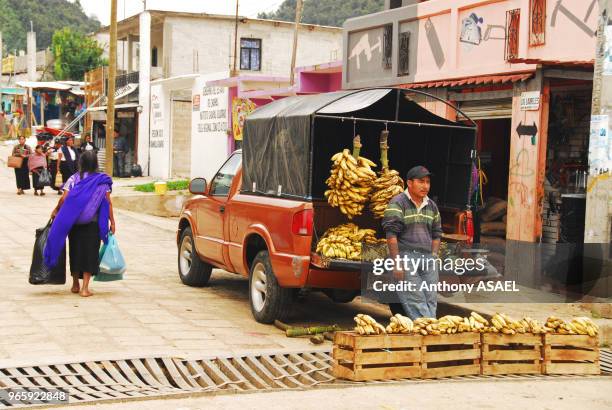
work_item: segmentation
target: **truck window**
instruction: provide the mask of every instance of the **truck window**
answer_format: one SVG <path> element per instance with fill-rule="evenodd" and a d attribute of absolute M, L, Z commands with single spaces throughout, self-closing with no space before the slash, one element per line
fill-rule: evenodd
<path fill-rule="evenodd" d="M 213 179 L 211 189 L 211 195 L 216 196 L 228 196 L 233 179 L 241 163 L 241 153 L 236 153 L 230 157 L 220 169 Z"/>

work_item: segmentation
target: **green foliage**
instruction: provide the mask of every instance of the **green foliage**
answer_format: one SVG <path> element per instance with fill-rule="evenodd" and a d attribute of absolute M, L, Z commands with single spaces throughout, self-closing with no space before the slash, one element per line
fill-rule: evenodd
<path fill-rule="evenodd" d="M 87 37 L 80 33 L 73 31 L 69 28 L 64 28 L 55 32 L 52 39 L 52 50 L 55 62 L 54 67 L 55 78 L 59 80 L 68 80 L 79 81 L 83 80 L 85 72 L 105 64 L 105 59 L 102 58 L 103 50 L 94 39 Z"/>
<path fill-rule="evenodd" d="M 176 181 L 167 181 L 167 191 L 176 191 L 187 190 L 189 187 L 189 180 L 180 180 Z M 155 190 L 154 183 L 149 183 L 145 184 L 137 185 L 134 188 L 135 191 L 144 192 L 154 192 Z"/>
<path fill-rule="evenodd" d="M 66 27 L 81 33 L 90 33 L 96 31 L 100 28 L 100 23 L 96 18 L 88 17 L 84 12 L 79 1 L 73 2 L 66 0 L 0 0 L 0 30 L 3 34 L 3 40 L 5 47 L 5 52 L 13 53 L 15 49 L 20 50 L 26 50 L 26 34 L 30 29 L 30 21 L 32 21 L 37 37 L 37 49 L 41 50 L 50 46 L 54 32 Z"/>
<path fill-rule="evenodd" d="M 384 6 L 384 0 L 304 0 L 302 19 L 302 23 L 315 24 L 340 27 L 349 18 L 378 12 L 383 10 Z M 259 18 L 287 21 L 295 21 L 295 16 L 296 0 L 285 0 L 275 12 L 257 14 Z"/>

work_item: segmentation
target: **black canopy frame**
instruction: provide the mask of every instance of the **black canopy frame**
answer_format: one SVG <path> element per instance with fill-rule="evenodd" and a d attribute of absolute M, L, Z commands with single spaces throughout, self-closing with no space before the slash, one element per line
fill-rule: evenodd
<path fill-rule="evenodd" d="M 432 94 L 419 90 L 384 87 L 378 87 L 309 96 L 290 97 L 264 106 L 249 116 L 245 122 L 243 177 L 242 192 L 252 194 L 311 201 L 323 199 L 325 180 L 329 174 L 329 159 L 334 153 L 350 147 L 355 133 L 362 135 L 362 155 L 373 160 L 378 160 L 380 130 L 390 130 L 390 165 L 403 174 L 412 166 L 422 164 L 433 170 L 432 195 L 440 205 L 461 208 L 470 204 L 471 174 L 476 154 L 477 124 L 451 103 Z M 468 118 L 468 124 L 454 122 L 438 116 L 422 107 L 413 99 L 415 95 L 438 101 Z M 336 135 L 330 139 L 327 133 Z M 401 135 L 410 132 L 408 137 Z"/>

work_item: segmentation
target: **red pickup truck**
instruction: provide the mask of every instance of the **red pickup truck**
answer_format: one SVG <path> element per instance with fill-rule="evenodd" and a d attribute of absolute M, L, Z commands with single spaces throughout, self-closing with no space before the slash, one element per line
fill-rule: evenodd
<path fill-rule="evenodd" d="M 257 321 L 267 323 L 285 317 L 297 289 L 320 289 L 337 302 L 349 302 L 359 293 L 361 282 L 359 264 L 323 261 L 313 250 L 317 240 L 329 228 L 349 221 L 338 209 L 329 206 L 323 195 L 332 155 L 351 143 L 357 121 L 362 121 L 361 130 L 368 135 L 378 135 L 382 129 L 389 128 L 392 147 L 397 148 L 397 155 L 390 155 L 391 166 L 403 173 L 417 163 L 423 163 L 442 175 L 437 179 L 438 195 L 459 207 L 467 197 L 471 167 L 470 152 L 475 136 L 474 128 L 440 118 L 403 96 L 404 91 L 393 89 L 378 89 L 359 92 L 345 92 L 311 96 L 290 97 L 264 106 L 250 115 L 245 124 L 244 147 L 231 155 L 208 184 L 204 178 L 192 179 L 189 190 L 195 196 L 186 202 L 182 211 L 177 233 L 179 275 L 183 283 L 192 286 L 206 286 L 213 268 L 220 268 L 249 278 L 249 296 L 252 313 Z M 424 156 L 406 148 L 424 144 L 443 148 L 444 152 L 468 157 L 446 162 L 422 160 Z M 379 155 L 378 138 L 363 138 L 362 155 L 372 159 Z M 370 215 L 364 215 L 354 220 L 361 228 L 379 228 L 379 223 Z M 386 104 L 396 118 L 378 119 Z M 405 138 L 407 129 L 414 140 L 414 144 Z M 349 115 L 351 122 L 337 119 Z"/>

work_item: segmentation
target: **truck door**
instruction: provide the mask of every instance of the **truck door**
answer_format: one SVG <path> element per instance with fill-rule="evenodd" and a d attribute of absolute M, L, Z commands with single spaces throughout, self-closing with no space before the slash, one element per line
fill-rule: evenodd
<path fill-rule="evenodd" d="M 224 265 L 223 245 L 226 239 L 224 236 L 224 224 L 226 219 L 225 210 L 232 182 L 241 163 L 241 153 L 237 152 L 232 155 L 219 170 L 211 182 L 211 184 L 207 198 L 197 207 L 198 211 L 197 221 L 198 227 L 197 250 L 203 257 L 220 265 Z"/>

